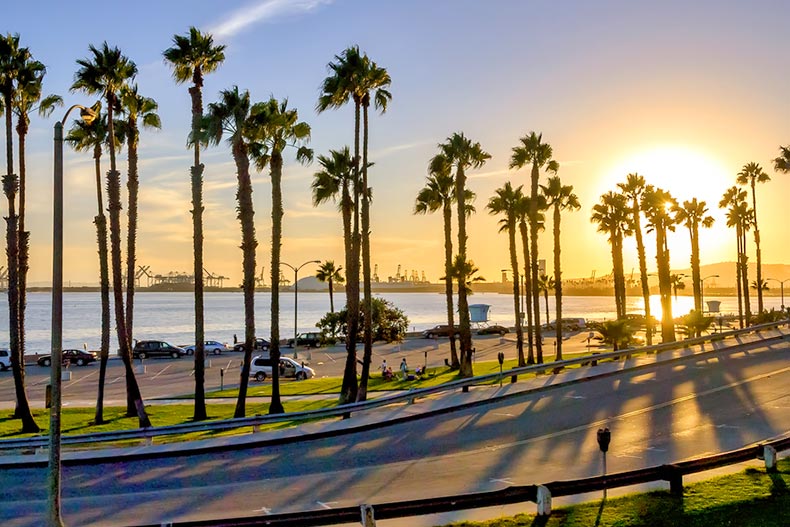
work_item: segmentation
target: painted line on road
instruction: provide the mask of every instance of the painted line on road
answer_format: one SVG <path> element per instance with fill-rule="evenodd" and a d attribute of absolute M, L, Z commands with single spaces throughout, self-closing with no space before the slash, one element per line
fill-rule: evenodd
<path fill-rule="evenodd" d="M 511 413 L 509 413 L 493 412 L 492 415 L 503 416 L 509 417 L 513 417 L 515 415 Z"/>
<path fill-rule="evenodd" d="M 251 511 L 254 512 L 261 512 L 267 515 L 269 515 L 272 513 L 272 509 L 266 507 L 262 507 L 262 508 Z"/>
<path fill-rule="evenodd" d="M 69 386 L 72 386 L 92 377 L 98 375 L 98 370 L 94 370 L 89 373 L 74 380 L 69 383 Z"/>
<path fill-rule="evenodd" d="M 493 478 L 489 480 L 492 483 L 502 483 L 508 485 L 514 485 L 513 481 L 509 478 Z"/>
<path fill-rule="evenodd" d="M 166 366 L 161 370 L 151 377 L 151 381 L 155 379 L 169 369 L 172 365 L 173 364 L 170 364 Z"/>
<path fill-rule="evenodd" d="M 316 503 L 320 506 L 325 509 L 332 509 L 331 504 L 335 504 L 339 502 L 336 501 L 326 502 L 317 501 Z"/>

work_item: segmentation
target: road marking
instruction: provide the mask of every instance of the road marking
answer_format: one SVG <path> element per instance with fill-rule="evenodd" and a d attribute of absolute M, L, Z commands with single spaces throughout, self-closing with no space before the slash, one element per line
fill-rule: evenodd
<path fill-rule="evenodd" d="M 508 478 L 493 478 L 489 480 L 492 483 L 503 483 L 507 485 L 513 485 L 512 479 Z"/>
<path fill-rule="evenodd" d="M 316 503 L 325 509 L 332 509 L 331 504 L 335 504 L 339 502 L 334 501 L 328 502 L 324 502 L 318 501 Z"/>
<path fill-rule="evenodd" d="M 501 416 L 512 417 L 513 417 L 513 414 L 509 413 L 502 413 L 494 412 L 493 415 Z"/>
<path fill-rule="evenodd" d="M 573 399 L 586 399 L 586 396 L 574 395 L 567 394 L 563 397 Z"/>
<path fill-rule="evenodd" d="M 173 365 L 171 364 L 168 365 L 163 368 L 163 369 L 158 372 L 152 377 L 151 376 L 151 380 L 153 380 L 155 379 L 166 371 Z"/>
<path fill-rule="evenodd" d="M 271 509 L 266 507 L 262 507 L 262 508 L 254 510 L 252 511 L 255 512 L 261 512 L 265 514 L 270 515 L 271 513 Z"/>
<path fill-rule="evenodd" d="M 330 360 L 333 362 L 337 362 L 336 359 L 327 353 L 325 353 L 325 356 Z"/>
<path fill-rule="evenodd" d="M 719 425 L 715 425 L 715 428 L 721 428 L 738 429 L 741 427 L 732 425 L 725 424 L 721 424 Z"/>
<path fill-rule="evenodd" d="M 83 376 L 81 376 L 77 379 L 71 381 L 70 385 L 74 385 L 79 383 L 85 380 L 95 376 L 99 374 L 97 370 L 94 370 L 89 373 Z"/>

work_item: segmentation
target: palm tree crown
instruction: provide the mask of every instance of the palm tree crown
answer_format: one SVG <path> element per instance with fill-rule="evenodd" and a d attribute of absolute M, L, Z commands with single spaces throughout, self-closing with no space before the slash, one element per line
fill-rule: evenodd
<path fill-rule="evenodd" d="M 177 83 L 182 83 L 192 80 L 195 86 L 202 87 L 203 83 L 203 74 L 213 72 L 221 65 L 225 58 L 224 53 L 225 45 L 214 45 L 213 38 L 210 34 L 203 33 L 194 27 L 190 27 L 188 36 L 174 35 L 173 40 L 173 46 L 164 51 L 163 56 L 173 66 L 173 76 Z"/>

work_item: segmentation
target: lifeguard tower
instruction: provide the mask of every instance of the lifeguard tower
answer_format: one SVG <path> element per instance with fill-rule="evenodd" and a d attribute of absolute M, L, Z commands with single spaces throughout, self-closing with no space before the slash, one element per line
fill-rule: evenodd
<path fill-rule="evenodd" d="M 491 305 L 485 304 L 469 304 L 470 318 L 470 322 L 474 327 L 478 328 L 487 326 L 489 321 L 489 312 Z"/>

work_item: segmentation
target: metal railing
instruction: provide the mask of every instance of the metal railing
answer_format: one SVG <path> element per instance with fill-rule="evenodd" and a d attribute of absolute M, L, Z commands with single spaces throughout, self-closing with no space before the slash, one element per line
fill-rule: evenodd
<path fill-rule="evenodd" d="M 575 366 L 593 365 L 606 361 L 616 361 L 622 358 L 692 347 L 706 343 L 777 328 L 788 325 L 790 321 L 782 320 L 721 333 L 717 333 L 696 338 L 644 347 L 618 350 L 547 363 L 537 364 L 451 382 L 431 387 L 408 390 L 403 393 L 336 407 L 283 414 L 256 416 L 215 421 L 204 421 L 157 427 L 73 435 L 64 435 L 61 441 L 63 446 L 75 446 L 136 441 L 152 445 L 153 438 L 196 433 L 215 433 L 238 429 L 251 428 L 253 432 L 258 432 L 261 426 L 283 422 L 297 422 L 340 417 L 346 419 L 355 413 L 413 401 L 417 399 L 460 389 L 466 391 L 471 386 L 496 382 L 505 377 L 517 377 L 521 375 L 551 371 L 557 372 L 563 369 Z M 49 440 L 45 435 L 27 438 L 0 440 L 0 451 L 32 454 L 47 446 Z M 785 339 L 782 333 L 760 341 L 761 343 Z M 716 349 L 698 351 L 695 356 L 721 351 Z M 284 442 L 300 440 L 305 437 L 280 439 Z M 677 360 L 686 360 L 690 356 L 683 356 Z"/>

